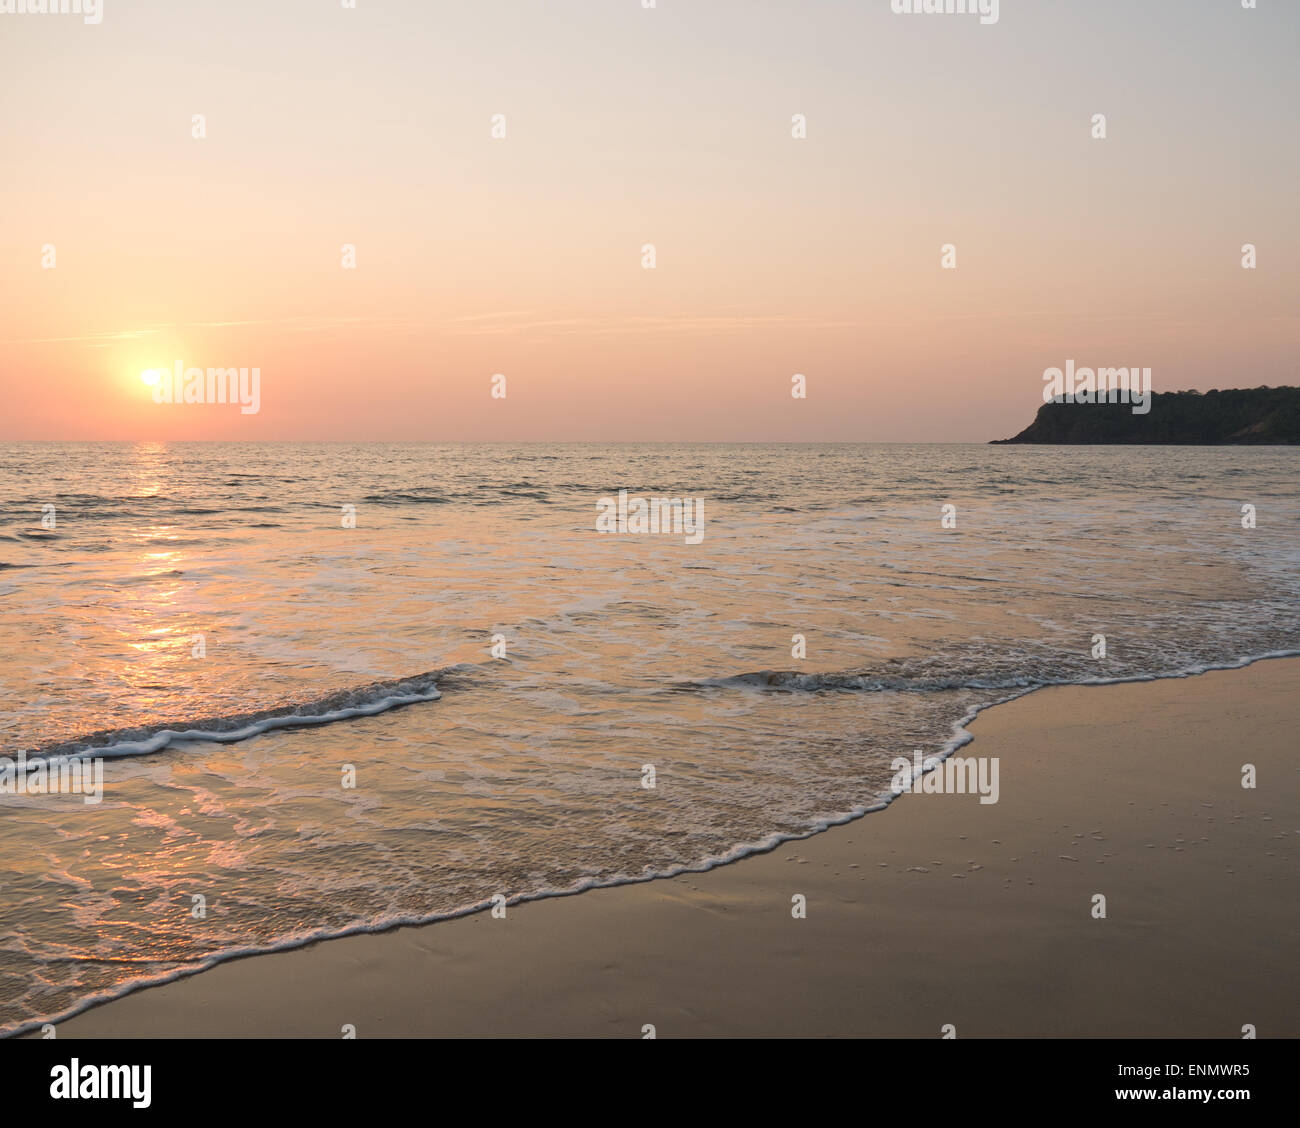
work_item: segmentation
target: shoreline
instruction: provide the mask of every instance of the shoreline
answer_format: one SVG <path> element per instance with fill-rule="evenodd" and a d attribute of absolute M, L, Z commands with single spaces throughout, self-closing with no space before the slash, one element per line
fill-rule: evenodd
<path fill-rule="evenodd" d="M 1275 788 L 1246 791 L 1234 775 L 1235 795 L 1219 778 L 1209 796 L 1219 803 L 1267 796 L 1294 839 L 1297 805 L 1296 766 L 1286 764 L 1287 738 L 1300 711 L 1300 663 L 1268 657 L 1231 669 L 1161 679 L 1037 688 L 985 709 L 956 729 L 949 750 L 996 756 L 1003 762 L 1003 803 L 979 807 L 977 796 L 899 796 L 910 816 L 892 819 L 878 809 L 774 846 L 676 875 L 553 893 L 512 903 L 503 921 L 476 910 L 430 923 L 394 926 L 223 959 L 205 969 L 94 1004 L 57 1024 L 59 1036 L 338 1036 L 343 1023 L 356 1025 L 359 1036 L 593 1035 L 642 1036 L 632 1010 L 654 1010 L 645 964 L 669 973 L 669 982 L 708 984 L 704 1000 L 691 1007 L 676 1000 L 677 1020 L 660 1025 L 659 1034 L 854 1034 L 938 1037 L 937 1025 L 924 1030 L 877 1015 L 853 1015 L 824 1000 L 790 998 L 778 1017 L 749 996 L 746 977 L 735 979 L 738 965 L 754 977 L 779 969 L 785 980 L 771 986 L 772 998 L 785 998 L 796 983 L 834 991 L 852 987 L 890 997 L 889 983 L 915 978 L 899 955 L 899 940 L 915 944 L 929 973 L 960 996 L 961 977 L 992 967 L 1009 974 L 987 950 L 961 957 L 943 948 L 944 930 L 960 918 L 958 936 L 1001 935 L 1000 919 L 1055 932 L 1058 943 L 1088 946 L 1082 937 L 1116 919 L 1094 920 L 1087 904 L 1072 924 L 1042 916 L 1041 882 L 1084 860 L 1069 853 L 1049 859 L 1027 841 L 1026 811 L 1008 809 L 1011 789 L 1036 800 L 1064 799 L 1059 788 L 1045 787 L 1059 775 L 1075 776 L 1073 794 L 1092 783 L 1093 810 L 1064 812 L 1087 820 L 1104 804 L 1079 756 L 1059 749 L 1043 764 L 1026 757 L 1033 736 L 1061 728 L 1057 695 L 1109 694 L 1130 727 L 1155 705 L 1178 712 L 1153 732 L 1131 733 L 1130 758 L 1151 758 L 1153 741 L 1212 736 L 1213 723 L 1237 698 L 1260 698 L 1249 722 Z M 1085 1034 L 1198 1036 L 1183 1020 L 1167 1028 L 1105 1026 L 1104 1007 L 1092 1005 L 1092 1020 L 1074 1022 Z M 974 845 L 975 834 L 959 834 L 971 856 L 963 873 L 955 861 L 927 865 L 924 856 L 954 849 L 941 833 L 954 818 L 995 845 Z M 1000 1006 L 988 998 L 980 1008 L 1005 1035 L 1054 1034 L 1016 1029 L 1015 1015 L 1028 1020 L 1023 1004 L 1004 995 Z M 1274 988 L 1253 1005 L 1269 1012 L 1258 1024 L 1262 1035 L 1297 1032 L 1300 1025 L 1268 1000 L 1287 995 Z M 552 984 L 521 991 L 515 965 L 539 958 Z M 1238 867 L 1258 863 L 1259 841 L 1231 838 L 1229 853 Z M 431 974 L 430 995 L 444 1005 L 434 1013 L 417 1013 L 412 995 Z M 851 954 L 857 939 L 868 939 L 879 973 L 856 967 Z M 808 884 L 806 920 L 790 916 L 791 882 Z M 1152 779 L 1130 781 L 1145 800 L 1168 808 Z M 733 946 L 728 958 L 714 961 L 700 955 L 708 940 Z M 1200 1017 L 1202 1036 L 1240 1037 L 1240 1029 L 1219 1028 Z M 998 905 L 1008 889 L 1029 895 L 1029 904 Z M 1163 749 L 1164 767 L 1179 776 L 1178 751 Z M 1250 896 L 1226 923 L 1234 924 L 1260 900 Z M 726 918 L 745 922 L 739 933 L 717 932 Z M 1207 687 L 1191 702 L 1177 702 L 1191 684 Z M 1180 867 L 1165 863 L 1158 885 L 1168 885 Z M 955 893 L 980 886 L 983 906 Z M 1115 722 L 1085 722 L 1070 729 L 1112 729 Z M 1242 742 L 1238 735 L 1217 742 L 1229 755 Z M 1055 972 L 1056 984 L 1069 983 L 1077 968 Z M 1144 947 L 1130 943 L 1124 958 L 1140 960 Z M 1274 973 L 1296 982 L 1280 956 Z M 1266 885 L 1290 877 L 1270 867 Z M 1126 857 L 1102 850 L 1101 865 Z M 1297 910 L 1282 915 L 1293 935 Z M 798 869 L 817 862 L 832 875 Z M 1277 784 L 1291 784 L 1284 809 Z M 1185 828 L 1203 830 L 1192 810 Z M 1169 854 L 1186 854 L 1188 847 L 1169 844 Z M 1086 952 L 1072 952 L 1073 962 L 1087 964 Z M 610 1010 L 630 1017 L 610 1025 Z M 905 1000 L 893 997 L 894 1010 L 906 1011 Z M 1075 717 L 1092 703 L 1078 698 Z M 1186 908 L 1185 887 L 1173 899 Z M 905 852 L 898 863 L 878 859 Z M 1271 936 L 1276 914 L 1265 914 Z M 1232 881 L 1220 890 L 1231 901 Z M 1250 967 L 1261 966 L 1252 947 Z M 775 962 L 761 958 L 770 946 Z M 1275 938 L 1285 948 L 1285 928 Z"/>

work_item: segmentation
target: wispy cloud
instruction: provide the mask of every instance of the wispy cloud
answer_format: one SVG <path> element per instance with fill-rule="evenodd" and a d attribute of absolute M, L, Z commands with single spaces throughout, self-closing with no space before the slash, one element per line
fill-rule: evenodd
<path fill-rule="evenodd" d="M 90 343 L 95 347 L 104 347 L 116 342 L 139 339 L 160 332 L 160 328 L 121 330 L 112 332 L 75 336 L 8 339 L 0 342 L 0 344 L 22 344 L 45 343 L 80 342 Z"/>

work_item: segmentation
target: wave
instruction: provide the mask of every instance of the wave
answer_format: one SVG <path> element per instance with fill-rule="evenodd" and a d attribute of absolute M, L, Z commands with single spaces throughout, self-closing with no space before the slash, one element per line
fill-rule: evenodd
<path fill-rule="evenodd" d="M 309 702 L 285 704 L 262 710 L 177 722 L 103 730 L 53 742 L 25 751 L 26 760 L 87 756 L 114 758 L 154 754 L 181 742 L 236 743 L 272 730 L 321 725 L 355 718 L 373 716 L 399 707 L 438 700 L 442 695 L 437 683 L 461 667 L 454 666 L 406 677 L 340 690 Z"/>
<path fill-rule="evenodd" d="M 1029 690 L 1053 686 L 1106 685 L 1190 677 L 1215 670 L 1239 669 L 1261 660 L 1300 656 L 1299 649 L 1280 649 L 1243 657 L 1227 662 L 1195 663 L 1169 670 L 1120 673 L 1109 675 L 1049 675 L 1028 673 L 980 675 L 959 674 L 931 675 L 884 674 L 859 671 L 820 673 L 766 670 L 725 677 L 679 683 L 677 688 L 688 691 L 716 688 L 734 688 L 807 693 L 832 692 L 907 692 L 919 693 L 956 690 Z"/>
<path fill-rule="evenodd" d="M 56 1014 L 23 1020 L 0 1028 L 0 1038 L 13 1038 L 39 1029 L 46 1023 L 57 1024 L 92 1008 L 139 991 L 198 974 L 233 959 L 298 949 L 319 941 L 386 932 L 401 927 L 426 925 L 483 912 L 497 903 L 490 898 L 447 910 L 424 913 L 391 914 L 339 928 L 320 928 L 298 933 L 266 945 L 240 945 L 218 950 L 187 965 L 156 974 L 140 976 L 86 996 Z M 706 857 L 637 874 L 620 873 L 587 878 L 563 888 L 547 887 L 519 893 L 505 899 L 508 906 L 584 893 L 591 890 L 643 883 L 690 874 L 704 873 L 751 856 L 767 853 L 786 843 L 805 840 L 887 808 L 899 794 L 891 789 L 874 794 L 868 801 L 817 819 L 806 830 L 771 834 Z M 1300 650 L 1290 649 L 1245 656 L 1231 662 L 1196 665 L 1174 672 L 1019 686 L 1005 697 L 975 705 L 953 724 L 938 756 L 927 759 L 927 771 L 976 739 L 968 727 L 980 713 L 1052 684 L 1107 684 L 1189 677 L 1215 670 L 1240 669 L 1266 659 L 1300 657 Z M 474 666 L 462 664 L 395 682 L 382 682 L 363 689 L 343 691 L 312 704 L 316 707 L 373 690 L 370 713 L 350 712 L 351 706 L 312 715 L 276 713 L 283 727 L 294 723 L 293 716 L 308 724 L 383 711 L 408 702 L 397 698 L 410 697 L 412 702 L 441 697 L 433 682 Z M 799 674 L 795 672 L 763 671 L 693 684 L 699 685 L 786 688 L 786 679 L 807 679 L 808 685 L 826 681 L 826 688 L 867 689 L 870 681 L 862 674 Z M 383 689 L 413 688 L 422 685 L 427 696 L 396 692 L 382 693 Z"/>
<path fill-rule="evenodd" d="M 22 1020 L 7 1027 L 0 1025 L 0 1038 L 14 1038 L 37 1030 L 47 1023 L 55 1025 L 94 1007 L 142 990 L 162 985 L 203 972 L 234 959 L 294 950 L 322 941 L 386 932 L 402 927 L 422 926 L 472 915 L 495 907 L 499 902 L 489 898 L 448 910 L 425 913 L 393 914 L 339 928 L 319 928 L 264 945 L 243 945 L 222 949 L 185 966 L 129 980 L 82 998 L 69 1007 L 53 1015 Z M 638 884 L 689 874 L 700 874 L 757 854 L 767 853 L 788 842 L 805 840 L 836 826 L 848 824 L 872 812 L 883 810 L 896 795 L 885 791 L 868 804 L 856 805 L 846 812 L 820 819 L 805 831 L 769 834 L 757 842 L 737 845 L 728 850 L 696 862 L 672 865 L 639 874 L 620 874 L 587 878 L 565 887 L 546 887 L 509 896 L 503 902 L 509 907 L 532 902 L 581 894 L 592 890 Z M 973 710 L 958 723 L 943 755 L 973 739 L 963 726 L 973 720 L 979 710 Z"/>
<path fill-rule="evenodd" d="M 1031 688 L 1050 683 L 1025 675 L 1002 678 L 971 678 L 958 675 L 922 677 L 894 676 L 852 672 L 830 673 L 812 673 L 767 670 L 682 684 L 682 688 L 737 688 L 811 693 L 841 691 L 876 692 L 923 692 L 966 689 L 983 689 L 987 690 Z"/>
<path fill-rule="evenodd" d="M 363 500 L 370 503 L 395 505 L 406 504 L 451 504 L 456 500 L 439 494 L 426 494 L 407 491 L 396 490 L 366 495 Z"/>
<path fill-rule="evenodd" d="M 303 703 L 286 703 L 264 709 L 190 720 L 121 727 L 77 735 L 23 750 L 27 761 L 84 756 L 119 758 L 154 754 L 185 742 L 235 744 L 273 730 L 324 725 L 357 718 L 374 716 L 398 708 L 441 699 L 440 685 L 469 683 L 455 680 L 480 669 L 480 664 L 462 663 L 422 673 L 346 688 Z M 953 691 L 1008 691 L 1004 701 L 1041 687 L 1114 684 L 1193 676 L 1213 670 L 1237 669 L 1264 659 L 1300 657 L 1300 649 L 1278 649 L 1223 662 L 1194 663 L 1174 669 L 1094 675 L 1037 672 L 908 674 L 901 662 L 899 672 L 852 671 L 812 673 L 796 671 L 766 670 L 721 677 L 680 681 L 666 688 L 671 692 L 705 692 L 736 689 L 754 692 L 821 693 L 923 693 Z"/>

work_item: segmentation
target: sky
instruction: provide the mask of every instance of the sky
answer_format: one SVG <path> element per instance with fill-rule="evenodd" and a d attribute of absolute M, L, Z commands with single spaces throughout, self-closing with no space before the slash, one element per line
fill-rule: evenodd
<path fill-rule="evenodd" d="M 190 0 L 104 0 L 99 24 L 74 14 L 0 13 L 0 68 L 7 94 L 0 141 L 0 440 L 707 441 L 984 441 L 1021 431 L 1042 402 L 1043 370 L 1065 365 L 1150 367 L 1155 391 L 1293 384 L 1300 327 L 1299 3 L 1271 0 L 1001 0 L 995 24 L 971 14 L 895 14 L 889 0 L 577 0 Z M 183 366 L 258 369 L 259 411 L 223 404 L 157 404 L 141 372 Z M 1242 269 L 1242 244 L 1257 246 L 1257 268 Z M 805 376 L 807 398 L 791 397 L 792 375 Z"/>

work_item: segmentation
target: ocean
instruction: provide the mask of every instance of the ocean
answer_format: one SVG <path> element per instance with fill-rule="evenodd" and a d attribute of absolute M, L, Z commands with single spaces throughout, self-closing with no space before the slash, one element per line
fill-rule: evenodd
<path fill-rule="evenodd" d="M 948 445 L 226 444 L 0 443 L 0 756 L 48 764 L 66 755 L 104 759 L 102 801 L 75 794 L 0 794 L 0 1034 L 25 1030 L 144 985 L 199 971 L 225 958 L 592 887 L 709 868 L 886 806 L 896 757 L 943 755 L 967 739 L 963 726 L 979 710 L 1041 686 L 1183 676 L 1300 650 L 1300 452 L 1292 448 L 1066 447 Z M 627 496 L 698 499 L 701 535 L 599 531 L 602 501 Z M 1015 789 L 1015 764 L 1002 765 L 1001 790 Z"/>

